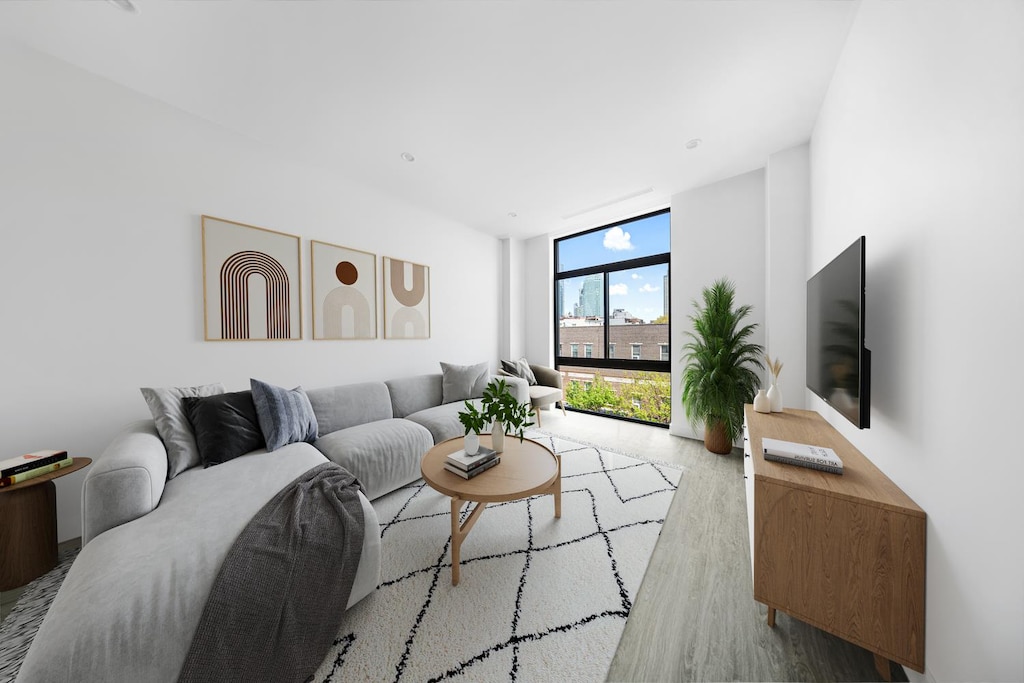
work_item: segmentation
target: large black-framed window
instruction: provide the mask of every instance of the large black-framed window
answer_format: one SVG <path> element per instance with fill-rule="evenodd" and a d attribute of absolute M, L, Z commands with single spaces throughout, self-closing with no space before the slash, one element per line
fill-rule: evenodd
<path fill-rule="evenodd" d="M 554 322 L 556 367 L 562 372 L 569 408 L 668 426 L 670 403 L 671 334 L 669 315 L 669 277 L 671 254 L 668 208 L 554 240 Z"/>

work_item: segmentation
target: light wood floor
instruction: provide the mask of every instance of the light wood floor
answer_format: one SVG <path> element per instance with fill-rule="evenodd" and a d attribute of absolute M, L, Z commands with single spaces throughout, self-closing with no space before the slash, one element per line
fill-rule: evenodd
<path fill-rule="evenodd" d="M 718 456 L 704 450 L 702 442 L 671 436 L 665 429 L 571 412 L 563 417 L 560 411 L 543 411 L 542 428 L 553 433 L 590 442 L 627 454 L 631 453 L 682 466 L 684 473 L 609 671 L 608 681 L 879 681 L 871 653 L 779 612 L 775 629 L 766 626 L 766 608 L 753 599 L 741 450 L 736 449 L 731 456 Z M 907 680 L 901 667 L 894 666 L 894 680 Z"/>

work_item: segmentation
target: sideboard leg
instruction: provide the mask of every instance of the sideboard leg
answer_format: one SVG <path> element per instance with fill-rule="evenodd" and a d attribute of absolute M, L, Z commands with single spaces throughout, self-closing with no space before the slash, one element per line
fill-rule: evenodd
<path fill-rule="evenodd" d="M 770 627 L 774 628 L 776 624 L 776 609 L 772 607 L 768 607 L 767 622 Z"/>
<path fill-rule="evenodd" d="M 884 681 L 891 683 L 892 679 L 890 661 L 886 658 L 878 654 L 874 654 L 874 660 L 875 666 Z"/>

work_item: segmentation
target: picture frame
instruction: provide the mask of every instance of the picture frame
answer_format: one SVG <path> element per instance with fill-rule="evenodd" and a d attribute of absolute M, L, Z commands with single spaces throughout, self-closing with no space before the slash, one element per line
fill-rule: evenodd
<path fill-rule="evenodd" d="M 204 338 L 208 341 L 260 341 L 301 340 L 303 335 L 301 248 L 299 236 L 215 217 L 202 215 Z"/>
<path fill-rule="evenodd" d="M 384 311 L 384 339 L 429 339 L 431 334 L 430 317 L 430 267 L 390 257 L 382 257 L 383 266 L 382 272 Z"/>
<path fill-rule="evenodd" d="M 376 254 L 316 240 L 310 240 L 310 247 L 313 335 L 313 340 L 354 340 L 377 339 L 377 295 Z"/>

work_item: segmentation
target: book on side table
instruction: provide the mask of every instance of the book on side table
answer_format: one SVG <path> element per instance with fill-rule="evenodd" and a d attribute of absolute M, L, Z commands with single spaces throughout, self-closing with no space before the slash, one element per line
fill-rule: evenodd
<path fill-rule="evenodd" d="M 843 463 L 833 449 L 811 445 L 786 441 L 764 437 L 762 441 L 765 460 L 800 466 L 841 475 L 843 471 Z"/>
<path fill-rule="evenodd" d="M 0 477 L 0 488 L 6 487 L 44 475 L 72 465 L 75 460 L 65 454 L 64 459 L 26 471 L 6 476 Z"/>
<path fill-rule="evenodd" d="M 0 461 L 0 478 L 4 478 L 44 467 L 59 462 L 68 458 L 67 452 L 62 450 L 42 450 Z"/>

